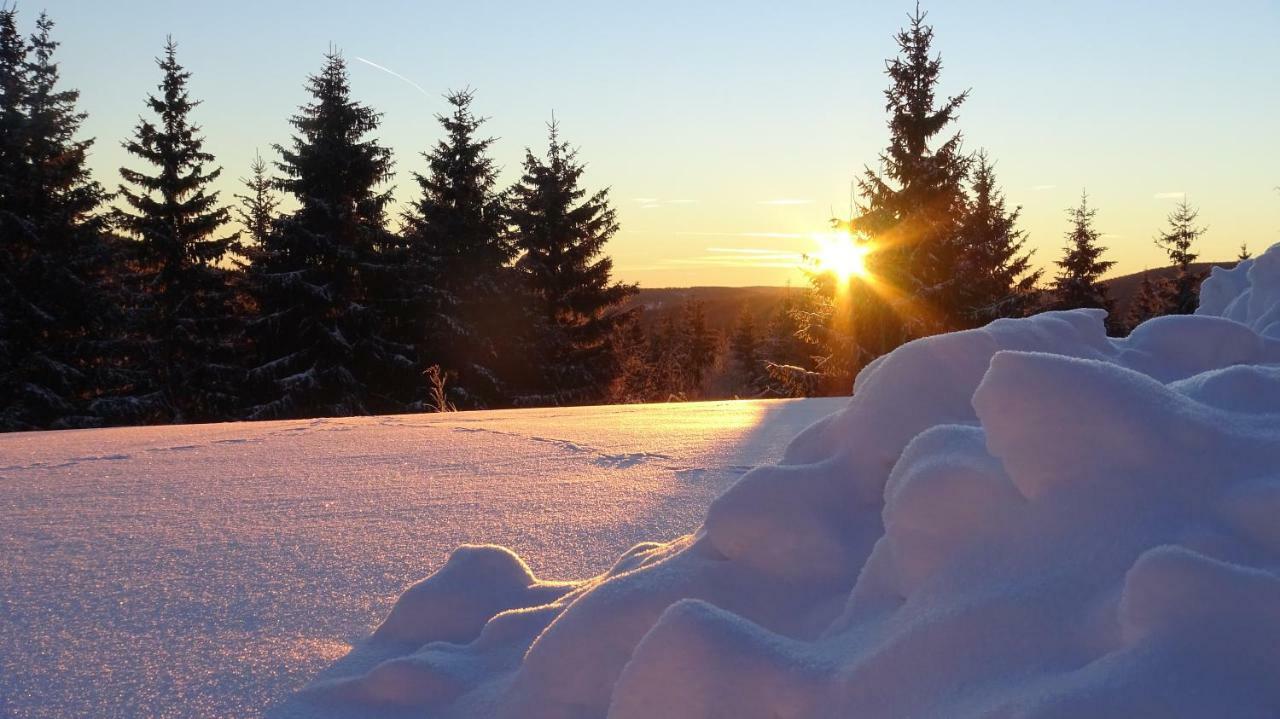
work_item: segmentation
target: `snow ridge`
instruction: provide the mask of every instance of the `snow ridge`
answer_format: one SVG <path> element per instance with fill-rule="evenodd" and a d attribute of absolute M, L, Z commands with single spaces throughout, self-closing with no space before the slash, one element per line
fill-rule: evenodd
<path fill-rule="evenodd" d="M 316 681 L 298 701 L 320 714 L 369 716 L 398 707 L 419 716 L 554 719 L 741 717 L 981 717 L 986 718 L 1275 716 L 1280 710 L 1280 441 L 1280 249 L 1279 245 L 1232 270 L 1215 269 L 1204 285 L 1198 315 L 1151 319 L 1123 340 L 1105 337 L 1102 311 L 1053 312 L 909 343 L 864 369 L 846 408 L 812 426 L 793 441 L 780 464 L 755 468 L 713 502 L 699 531 L 666 544 L 642 544 L 625 553 L 608 572 L 581 583 L 542 582 L 513 554 L 499 547 L 462 547 L 439 571 L 407 591 L 364 649 L 384 661 Z"/>

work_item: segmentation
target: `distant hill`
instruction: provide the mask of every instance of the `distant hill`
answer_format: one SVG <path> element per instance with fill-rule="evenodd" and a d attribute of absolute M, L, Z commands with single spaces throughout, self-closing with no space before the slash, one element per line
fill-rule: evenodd
<path fill-rule="evenodd" d="M 1127 314 L 1129 306 L 1139 291 L 1143 276 L 1149 274 L 1153 280 L 1157 278 L 1174 278 L 1177 271 L 1175 267 L 1164 267 L 1116 277 L 1107 278 L 1105 282 L 1109 288 L 1109 294 L 1116 302 L 1115 310 L 1118 316 L 1123 317 Z M 1193 271 L 1204 273 L 1206 277 L 1212 267 L 1219 266 L 1226 268 L 1233 268 L 1238 262 L 1234 260 L 1229 261 L 1196 263 L 1191 264 Z"/>
<path fill-rule="evenodd" d="M 696 298 L 703 302 L 709 327 L 722 332 L 730 329 L 742 307 L 747 306 L 761 325 L 787 294 L 794 293 L 798 298 L 808 291 L 808 286 L 780 287 L 766 286 L 732 287 L 707 286 L 684 288 L 641 288 L 629 306 L 642 306 L 644 310 L 644 322 L 647 326 L 659 323 L 668 315 L 678 311 L 687 299 Z M 1177 273 L 1174 267 L 1165 267 L 1105 279 L 1110 289 L 1110 296 L 1116 300 L 1116 312 L 1123 317 L 1138 292 L 1143 275 L 1149 273 L 1153 277 L 1172 277 Z M 1192 264 L 1194 271 L 1208 273 L 1212 266 L 1235 267 L 1236 260 L 1222 262 L 1206 262 Z"/>
<path fill-rule="evenodd" d="M 697 299 L 703 302 L 708 324 L 714 330 L 724 332 L 731 328 L 743 306 L 747 307 L 761 324 L 776 308 L 789 292 L 800 298 L 808 291 L 807 286 L 791 287 L 754 286 L 748 287 L 721 287 L 709 286 L 685 288 L 641 288 L 638 294 L 632 299 L 631 306 L 642 306 L 644 310 L 643 318 L 646 325 L 657 324 L 670 314 L 678 311 L 688 299 Z"/>

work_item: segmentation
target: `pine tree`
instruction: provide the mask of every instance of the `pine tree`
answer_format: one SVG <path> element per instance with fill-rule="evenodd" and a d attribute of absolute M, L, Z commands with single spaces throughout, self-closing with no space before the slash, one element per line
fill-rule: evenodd
<path fill-rule="evenodd" d="M 320 73 L 309 78 L 307 88 L 313 99 L 290 120 L 297 131 L 289 147 L 275 146 L 281 156 L 277 188 L 295 197 L 299 208 L 275 220 L 249 270 L 249 284 L 259 305 L 259 316 L 250 325 L 258 362 L 248 376 L 264 400 L 250 409 L 249 418 L 339 416 L 400 409 L 390 388 L 415 368 L 411 349 L 384 336 L 381 314 L 370 301 L 386 273 L 385 254 L 395 242 L 385 227 L 385 211 L 391 192 L 377 189 L 389 179 L 392 167 L 390 151 L 367 136 L 378 128 L 380 114 L 351 99 L 346 63 L 338 53 L 330 52 Z"/>
<path fill-rule="evenodd" d="M 960 248 L 956 238 L 964 208 L 964 182 L 970 160 L 963 152 L 960 132 L 939 141 L 941 134 L 953 123 L 968 91 L 939 102 L 936 93 L 942 67 L 940 56 L 931 54 L 934 32 L 917 6 L 908 26 L 895 36 L 900 54 L 886 64 L 891 84 L 886 93 L 891 143 L 881 157 L 881 172 L 867 168 L 858 183 L 862 201 L 859 214 L 849 222 L 854 232 L 872 238 L 877 250 L 868 257 L 869 272 L 901 298 L 859 308 L 859 324 L 880 325 L 875 332 L 854 331 L 863 356 L 876 357 L 910 338 L 966 326 L 958 276 Z"/>
<path fill-rule="evenodd" d="M 60 88 L 58 64 L 52 59 L 58 45 L 51 37 L 54 22 L 42 14 L 29 41 L 24 41 L 17 29 L 15 9 L 0 9 L 0 186 L 0 398 L 0 429 L 27 429 L 97 425 L 88 406 L 112 380 L 105 359 L 113 351 L 108 339 L 115 302 L 105 275 L 113 252 L 103 217 L 96 212 L 108 196 L 91 177 L 85 159 L 92 140 L 75 139 L 86 115 L 76 109 L 79 92 Z"/>
<path fill-rule="evenodd" d="M 704 303 L 700 299 L 693 298 L 686 301 L 681 309 L 679 320 L 673 343 L 678 350 L 673 355 L 680 357 L 685 383 L 686 396 L 692 397 L 701 396 L 705 376 L 716 360 L 716 350 L 718 343 L 715 331 L 707 325 Z"/>
<path fill-rule="evenodd" d="M 1153 280 L 1149 272 L 1144 271 L 1138 292 L 1130 306 L 1125 319 L 1126 331 L 1130 332 L 1141 323 L 1158 316 L 1168 314 L 1170 309 L 1169 300 L 1171 293 L 1170 283 L 1164 277 L 1157 277 Z"/>
<path fill-rule="evenodd" d="M 228 270 L 220 265 L 238 238 L 222 232 L 230 217 L 211 186 L 222 173 L 204 147 L 204 139 L 189 115 L 200 104 L 189 97 L 188 84 L 191 74 L 176 61 L 176 45 L 170 37 L 158 62 L 162 75 L 158 94 L 149 96 L 146 103 L 157 119 L 140 120 L 125 150 L 153 167 L 150 172 L 121 167 L 122 184 L 119 193 L 128 206 L 113 213 L 116 226 L 132 239 L 128 253 L 128 288 L 132 297 L 129 322 L 131 383 L 122 395 L 96 403 L 97 410 L 113 419 L 137 422 L 213 421 L 232 417 L 239 406 L 240 368 L 236 365 L 244 350 L 240 320 Z"/>
<path fill-rule="evenodd" d="M 811 370 L 813 359 L 810 345 L 804 340 L 808 335 L 802 323 L 811 314 L 807 309 L 812 303 L 812 296 L 796 301 L 789 290 L 772 313 L 766 326 L 762 349 L 767 375 L 767 392 L 772 395 L 784 397 L 804 397 L 818 394 L 818 387 L 824 378 L 821 373 Z"/>
<path fill-rule="evenodd" d="M 730 353 L 734 366 L 739 394 L 751 396 L 759 395 L 765 389 L 767 378 L 764 372 L 764 362 L 762 358 L 762 339 L 758 330 L 754 314 L 744 305 L 737 316 L 730 335 L 729 344 Z"/>
<path fill-rule="evenodd" d="M 1236 259 L 1238 263 L 1252 258 L 1252 254 L 1248 248 L 1247 242 L 1242 242 Z"/>
<path fill-rule="evenodd" d="M 984 152 L 978 152 L 973 170 L 968 204 L 957 233 L 962 247 L 960 296 L 971 326 L 981 326 L 999 317 L 1023 317 L 1031 312 L 1037 299 L 1036 286 L 1043 272 L 1031 268 L 1032 251 L 1024 251 L 1027 239 L 1024 232 L 1016 228 L 1021 208 L 1007 209 L 1003 195 L 997 187 L 993 166 Z"/>
<path fill-rule="evenodd" d="M 525 402 L 558 404 L 600 400 L 620 368 L 609 338 L 633 313 L 620 307 L 625 299 L 636 292 L 636 287 L 611 281 L 612 260 L 603 254 L 605 245 L 618 229 L 615 212 L 609 205 L 607 189 L 590 194 L 579 185 L 585 168 L 576 158 L 576 151 L 560 140 L 554 121 L 549 127 L 549 143 L 545 159 L 526 151 L 523 176 L 509 191 L 509 214 L 515 247 L 522 253 L 516 267 L 533 306 L 532 331 L 527 355 L 538 370 L 526 389 Z"/>
<path fill-rule="evenodd" d="M 1101 276 L 1113 266 L 1114 262 L 1100 259 L 1105 249 L 1100 243 L 1100 234 L 1093 226 L 1096 210 L 1087 205 L 1087 195 L 1082 193 L 1080 205 L 1067 211 L 1073 227 L 1066 233 L 1067 245 L 1064 249 L 1064 257 L 1056 263 L 1060 268 L 1053 285 L 1054 301 L 1050 308 L 1058 310 L 1081 308 L 1099 308 L 1111 311 L 1114 304 L 1108 295 L 1107 286 L 1100 281 Z"/>
<path fill-rule="evenodd" d="M 447 134 L 425 157 L 429 172 L 414 176 L 422 194 L 404 217 L 403 241 L 408 263 L 415 273 L 410 325 L 422 364 L 437 365 L 457 375 L 450 400 L 460 408 L 476 408 L 506 403 L 513 366 L 518 360 L 507 342 L 516 331 L 521 301 L 511 295 L 516 285 L 509 266 L 516 253 L 504 230 L 504 200 L 496 190 L 496 169 L 488 153 L 494 139 L 476 136 L 485 119 L 472 114 L 473 91 L 465 90 L 447 95 L 453 113 L 436 116 Z"/>
<path fill-rule="evenodd" d="M 248 194 L 233 196 L 239 201 L 239 205 L 235 210 L 237 218 L 252 242 L 259 248 L 266 244 L 273 225 L 278 215 L 279 200 L 275 194 L 275 183 L 269 174 L 268 166 L 261 156 L 255 153 L 255 158 L 250 165 L 250 178 L 241 178 L 241 182 L 246 188 Z"/>
<path fill-rule="evenodd" d="M 1155 243 L 1166 251 L 1172 264 L 1177 268 L 1177 274 L 1170 285 L 1168 299 L 1168 314 L 1192 314 L 1199 304 L 1199 286 L 1206 273 L 1191 271 L 1191 265 L 1199 256 L 1192 251 L 1192 245 L 1205 233 L 1205 228 L 1196 226 L 1198 211 L 1192 208 L 1184 197 L 1168 217 L 1170 228 L 1156 237 Z"/>

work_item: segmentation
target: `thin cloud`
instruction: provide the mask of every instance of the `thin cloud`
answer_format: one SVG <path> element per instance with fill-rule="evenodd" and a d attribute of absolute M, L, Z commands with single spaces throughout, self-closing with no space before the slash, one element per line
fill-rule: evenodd
<path fill-rule="evenodd" d="M 419 84 L 405 76 L 397 72 L 379 64 L 355 55 L 354 59 L 369 66 L 395 77 L 412 86 L 425 96 L 430 97 L 432 96 Z"/>
<path fill-rule="evenodd" d="M 761 201 L 759 204 L 776 206 L 801 205 L 813 204 L 813 199 L 791 198 L 778 198 L 774 199 Z"/>
<path fill-rule="evenodd" d="M 653 204 L 659 202 L 659 198 L 642 197 L 640 198 L 634 198 L 634 202 L 641 204 Z"/>
<path fill-rule="evenodd" d="M 694 232 L 686 231 L 673 233 L 677 236 L 717 237 L 726 238 L 752 238 L 775 239 L 802 239 L 809 236 L 801 233 L 759 232 Z"/>
<path fill-rule="evenodd" d="M 792 257 L 798 254 L 794 252 L 781 250 L 772 250 L 752 248 L 732 248 L 710 247 L 704 250 L 708 252 L 733 254 Z"/>
<path fill-rule="evenodd" d="M 1186 193 L 1181 191 L 1177 191 L 1173 192 L 1160 192 L 1153 195 L 1153 199 L 1180 199 L 1184 198 Z"/>

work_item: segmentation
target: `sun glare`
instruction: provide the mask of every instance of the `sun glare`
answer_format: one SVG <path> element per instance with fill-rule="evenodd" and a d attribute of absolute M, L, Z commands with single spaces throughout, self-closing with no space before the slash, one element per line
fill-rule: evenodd
<path fill-rule="evenodd" d="M 814 234 L 819 249 L 812 256 L 820 270 L 832 272 L 841 281 L 854 277 L 866 277 L 868 273 L 866 261 L 870 246 L 866 243 L 858 243 L 848 233 Z"/>

